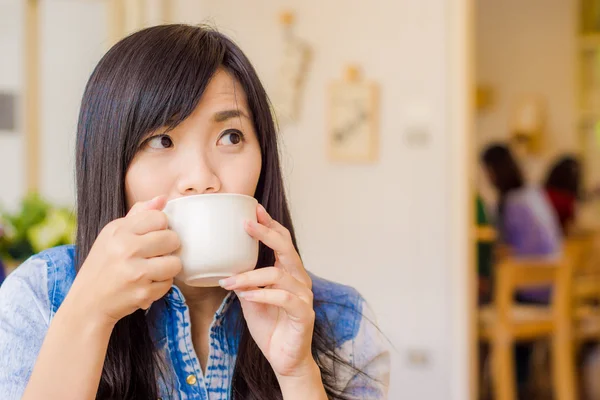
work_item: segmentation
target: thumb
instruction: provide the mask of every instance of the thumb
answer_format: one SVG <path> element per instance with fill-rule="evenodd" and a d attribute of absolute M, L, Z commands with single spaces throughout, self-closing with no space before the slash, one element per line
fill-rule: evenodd
<path fill-rule="evenodd" d="M 135 203 L 133 207 L 128 212 L 127 216 L 134 215 L 142 211 L 152 210 L 156 210 L 161 211 L 165 206 L 167 202 L 167 197 L 163 195 L 160 195 L 148 201 Z"/>

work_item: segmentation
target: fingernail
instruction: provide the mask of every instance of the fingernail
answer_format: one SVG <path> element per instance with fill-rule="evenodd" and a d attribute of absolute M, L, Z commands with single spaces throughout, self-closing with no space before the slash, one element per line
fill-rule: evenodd
<path fill-rule="evenodd" d="M 239 291 L 238 296 L 245 299 L 250 299 L 254 297 L 254 295 L 253 291 L 246 291 L 244 292 L 240 292 Z"/>
<path fill-rule="evenodd" d="M 268 214 L 268 213 L 265 208 L 262 204 L 259 204 L 259 208 L 265 213 Z"/>
<path fill-rule="evenodd" d="M 230 277 L 228 278 L 227 278 L 219 280 L 219 285 L 222 287 L 228 287 L 234 285 L 236 280 L 235 277 Z"/>

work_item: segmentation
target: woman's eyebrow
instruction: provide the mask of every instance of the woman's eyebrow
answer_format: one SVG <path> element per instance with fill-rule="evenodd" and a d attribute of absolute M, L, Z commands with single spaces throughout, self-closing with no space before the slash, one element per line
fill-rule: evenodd
<path fill-rule="evenodd" d="M 238 109 L 232 109 L 230 110 L 225 110 L 217 112 L 214 114 L 213 119 L 215 122 L 224 122 L 230 119 L 235 118 L 244 117 L 247 119 L 249 119 L 248 115 L 242 110 Z"/>

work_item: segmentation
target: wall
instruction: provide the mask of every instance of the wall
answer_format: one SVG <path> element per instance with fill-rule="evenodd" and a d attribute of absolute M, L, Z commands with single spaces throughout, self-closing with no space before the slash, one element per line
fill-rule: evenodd
<path fill-rule="evenodd" d="M 95 65 L 109 46 L 106 36 L 106 8 L 103 0 L 88 0 L 84 2 L 64 0 L 46 0 L 41 2 L 40 13 L 41 25 L 41 102 L 40 131 L 42 155 L 40 170 L 41 193 L 50 200 L 60 204 L 74 204 L 75 195 L 74 156 L 75 139 L 79 107 L 86 83 Z"/>
<path fill-rule="evenodd" d="M 23 73 L 23 69 L 21 48 L 23 40 L 23 31 L 21 23 L 24 12 L 23 2 L 14 0 L 0 0 L 0 91 L 17 94 L 18 98 L 18 113 L 22 112 Z M 18 124 L 16 131 L 0 131 L 0 207 L 13 207 L 17 204 L 21 194 L 25 187 L 25 171 L 21 168 L 25 155 L 24 143 L 22 139 L 22 124 Z"/>
<path fill-rule="evenodd" d="M 510 129 L 510 119 L 515 105 L 523 95 L 538 94 L 546 98 L 548 119 L 546 148 L 538 163 L 532 164 L 530 173 L 532 180 L 537 181 L 544 172 L 548 161 L 559 152 L 577 150 L 576 117 L 576 32 L 577 1 L 573 0 L 504 0 L 500 2 L 492 0 L 477 0 L 476 5 L 476 66 L 478 83 L 488 85 L 493 89 L 495 103 L 491 109 L 479 113 L 477 121 L 477 137 L 480 148 L 489 142 L 506 139 Z"/>
<path fill-rule="evenodd" d="M 72 205 L 75 199 L 73 154 L 78 111 L 85 84 L 94 66 L 108 47 L 106 39 L 106 14 L 104 0 L 90 0 L 83 2 L 68 0 L 42 0 L 39 7 L 40 23 L 40 111 L 40 192 L 48 199 L 59 204 Z M 24 2 L 17 0 L 0 0 L 0 47 L 3 57 L 0 67 L 0 88 L 16 91 L 22 104 L 24 85 L 23 66 L 24 26 Z M 16 207 L 26 188 L 24 168 L 26 164 L 23 132 L 21 123 L 18 132 L 0 134 L 0 161 L 4 170 L 0 177 L 0 203 L 9 208 Z"/>

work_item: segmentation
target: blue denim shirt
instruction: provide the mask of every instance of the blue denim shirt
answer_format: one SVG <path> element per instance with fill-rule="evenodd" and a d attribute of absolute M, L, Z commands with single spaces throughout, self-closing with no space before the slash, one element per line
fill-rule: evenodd
<path fill-rule="evenodd" d="M 30 376 L 50 323 L 71 287 L 76 275 L 74 262 L 75 250 L 73 246 L 64 246 L 45 251 L 31 258 L 10 275 L 0 288 L 0 400 L 20 399 Z M 163 299 L 154 303 L 147 314 L 152 335 L 163 356 L 169 375 L 165 381 L 159 381 L 162 399 L 184 399 L 223 400 L 232 398 L 230 388 L 240 336 L 236 326 L 241 312 L 239 302 L 232 292 L 226 297 L 214 317 L 209 333 L 210 347 L 205 376 L 202 371 L 192 343 L 189 311 L 182 293 L 175 286 Z M 369 379 L 346 368 L 338 368 L 336 372 L 337 383 L 347 396 L 357 399 L 386 399 L 390 365 L 388 349 L 379 331 L 373 324 L 373 316 L 362 297 L 352 288 L 324 280 L 312 275 L 316 318 L 332 325 L 334 337 L 340 354 L 353 365 L 375 379 Z"/>

